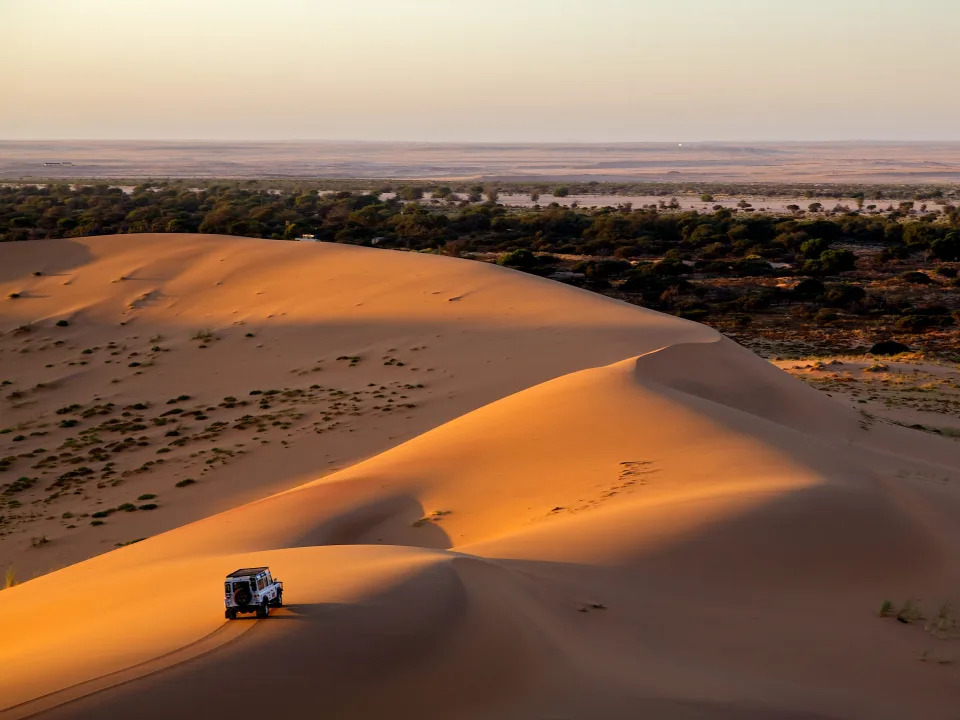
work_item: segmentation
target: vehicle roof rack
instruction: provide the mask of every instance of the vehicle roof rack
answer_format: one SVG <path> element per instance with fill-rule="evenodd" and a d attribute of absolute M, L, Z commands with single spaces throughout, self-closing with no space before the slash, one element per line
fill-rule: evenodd
<path fill-rule="evenodd" d="M 268 567 L 241 568 L 230 573 L 225 577 L 237 577 L 255 575 L 268 570 Z"/>

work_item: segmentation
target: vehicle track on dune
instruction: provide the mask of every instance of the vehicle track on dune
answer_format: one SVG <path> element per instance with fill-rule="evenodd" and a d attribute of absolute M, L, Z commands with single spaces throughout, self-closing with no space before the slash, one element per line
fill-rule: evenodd
<path fill-rule="evenodd" d="M 4 720 L 23 720 L 40 716 L 74 702 L 91 696 L 182 665 L 223 649 L 258 632 L 262 627 L 264 620 L 240 621 L 227 621 L 208 634 L 186 645 L 145 661 L 37 697 L 0 710 L 0 717 Z"/>

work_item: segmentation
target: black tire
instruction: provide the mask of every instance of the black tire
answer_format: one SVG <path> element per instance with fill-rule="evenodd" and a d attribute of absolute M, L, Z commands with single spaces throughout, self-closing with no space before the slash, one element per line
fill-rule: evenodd
<path fill-rule="evenodd" d="M 264 618 L 268 617 L 269 613 L 269 606 L 268 601 L 264 600 L 261 605 L 257 607 L 256 614 L 256 618 Z"/>
<path fill-rule="evenodd" d="M 248 589 L 241 587 L 234 592 L 233 597 L 234 604 L 239 607 L 248 606 L 252 599 L 251 595 Z"/>
<path fill-rule="evenodd" d="M 234 608 L 230 608 L 225 611 L 225 615 L 226 619 L 231 620 L 236 619 L 237 615 L 237 610 Z"/>

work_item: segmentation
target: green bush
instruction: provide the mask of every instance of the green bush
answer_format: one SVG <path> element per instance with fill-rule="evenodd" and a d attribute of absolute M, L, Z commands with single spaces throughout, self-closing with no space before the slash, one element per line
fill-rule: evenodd
<path fill-rule="evenodd" d="M 502 255 L 497 259 L 497 264 L 503 266 L 523 270 L 529 270 L 535 267 L 539 264 L 539 260 L 535 254 L 529 250 L 525 249 L 517 249 Z"/>

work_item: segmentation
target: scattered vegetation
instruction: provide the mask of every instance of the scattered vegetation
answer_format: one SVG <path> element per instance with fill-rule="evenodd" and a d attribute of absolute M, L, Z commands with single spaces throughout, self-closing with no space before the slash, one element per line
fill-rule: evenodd
<path fill-rule="evenodd" d="M 412 527 L 421 527 L 428 524 L 439 522 L 444 517 L 450 514 L 453 511 L 443 510 L 436 510 L 412 523 Z"/>
<path fill-rule="evenodd" d="M 137 538 L 128 541 L 115 543 L 115 547 L 123 547 L 137 543 L 142 541 L 147 538 Z"/>

